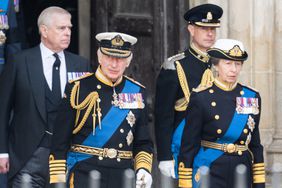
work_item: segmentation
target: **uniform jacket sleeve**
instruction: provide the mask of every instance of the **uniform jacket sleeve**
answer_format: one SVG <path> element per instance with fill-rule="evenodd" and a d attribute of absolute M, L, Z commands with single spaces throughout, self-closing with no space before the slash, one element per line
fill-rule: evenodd
<path fill-rule="evenodd" d="M 259 107 L 260 113 L 254 117 L 255 122 L 255 126 L 254 131 L 252 134 L 251 143 L 250 141 L 249 148 L 252 153 L 253 157 L 253 182 L 253 184 L 254 188 L 264 188 L 265 186 L 265 169 L 263 153 L 263 147 L 261 144 L 259 129 L 261 109 L 261 98 L 258 92 L 256 97 L 259 99 Z"/>
<path fill-rule="evenodd" d="M 173 132 L 174 130 L 175 112 L 174 108 L 178 90 L 179 88 L 179 83 L 176 71 L 174 70 L 166 70 L 162 69 L 157 79 L 156 93 L 155 100 L 155 129 L 157 148 L 157 157 L 159 161 L 166 160 L 172 160 L 171 145 Z"/>
<path fill-rule="evenodd" d="M 57 117 L 54 126 L 51 149 L 50 154 L 49 160 L 50 178 L 50 183 L 66 182 L 66 161 L 67 153 L 69 150 L 71 142 L 72 132 L 74 127 L 75 119 L 75 110 L 71 107 L 70 103 L 70 99 L 71 85 L 67 84 L 66 86 L 65 93 L 65 97 L 63 98 L 59 107 Z"/>
<path fill-rule="evenodd" d="M 203 121 L 202 123 L 203 117 L 203 110 L 200 104 L 200 95 L 199 97 L 197 93 L 192 93 L 190 99 L 189 105 L 186 112 L 187 112 L 186 117 L 186 122 L 181 142 L 181 147 L 179 156 L 178 160 L 179 162 L 178 166 L 179 174 L 179 187 L 192 187 L 192 173 L 193 161 L 196 154 L 197 154 L 200 147 L 201 140 L 201 136 Z"/>
<path fill-rule="evenodd" d="M 149 127 L 148 120 L 148 113 L 146 99 L 146 94 L 145 90 L 143 90 L 142 94 L 144 97 L 144 101 L 145 107 L 146 108 L 142 109 L 141 115 L 138 120 L 137 118 L 136 126 L 136 130 L 134 136 L 133 154 L 135 157 L 135 170 L 137 171 L 142 168 L 148 171 L 149 172 L 151 172 L 152 168 L 153 156 L 153 145 L 150 133 L 151 132 L 151 128 Z"/>
<path fill-rule="evenodd" d="M 0 88 L 1 86 L 0 93 L 0 104 L 1 102 L 0 109 L 0 153 L 8 153 L 8 129 L 11 112 L 13 107 L 13 103 L 16 92 L 15 89 L 16 72 L 16 67 L 17 65 L 14 57 L 12 57 L 7 61 L 10 62 L 6 64 L 4 70 L 0 76 Z"/>

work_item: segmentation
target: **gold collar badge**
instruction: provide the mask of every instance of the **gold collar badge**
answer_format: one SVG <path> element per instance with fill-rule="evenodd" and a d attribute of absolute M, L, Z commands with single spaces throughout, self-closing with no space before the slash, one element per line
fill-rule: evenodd
<path fill-rule="evenodd" d="M 229 51 L 229 55 L 233 56 L 234 57 L 241 57 L 243 53 L 243 52 L 238 45 L 236 45 L 230 50 Z"/>
<path fill-rule="evenodd" d="M 113 99 L 112 104 L 117 107 L 118 105 L 119 107 L 119 102 L 117 93 L 115 92 L 115 88 L 113 88 L 113 96 L 112 94 Z"/>
<path fill-rule="evenodd" d="M 114 37 L 111 41 L 112 46 L 123 46 L 124 45 L 124 41 L 120 35 L 118 35 Z"/>

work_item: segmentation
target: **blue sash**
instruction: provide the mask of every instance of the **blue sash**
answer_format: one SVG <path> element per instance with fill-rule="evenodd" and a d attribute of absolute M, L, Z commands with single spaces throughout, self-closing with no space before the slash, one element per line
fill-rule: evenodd
<path fill-rule="evenodd" d="M 185 125 L 185 117 L 179 124 L 175 130 L 173 134 L 172 140 L 171 149 L 173 156 L 175 164 L 174 166 L 175 172 L 175 176 L 178 180 L 178 156 L 180 151 L 181 143 L 183 132 Z"/>
<path fill-rule="evenodd" d="M 236 110 L 233 117 L 233 118 L 227 131 L 224 136 L 216 141 L 216 143 L 221 143 L 219 144 L 228 143 L 233 143 L 237 141 L 241 134 L 246 124 L 248 118 L 248 114 L 238 114 Z M 203 147 L 201 147 L 198 153 L 194 159 L 193 168 L 193 188 L 197 188 L 199 186 L 199 182 L 196 182 L 194 177 L 197 172 L 198 168 L 202 167 L 200 166 L 205 166 L 210 167 L 211 164 L 217 159 L 221 156 L 222 156 L 224 152 L 220 150 L 209 148 L 204 151 Z M 245 97 L 250 98 L 255 97 L 255 92 L 252 91 L 244 87 L 243 86 L 244 95 L 241 97 Z"/>
<path fill-rule="evenodd" d="M 117 107 L 113 106 L 112 106 L 110 110 L 109 110 L 102 120 L 101 125 L 102 129 L 99 129 L 97 126 L 95 130 L 96 131 L 94 136 L 92 133 L 86 138 L 82 144 L 83 145 L 93 147 L 103 148 L 105 144 L 117 130 L 126 117 L 129 111 L 129 109 L 121 109 Z M 93 156 L 91 155 L 74 152 L 68 152 L 67 163 L 68 172 L 71 170 L 76 163 L 89 158 Z M 140 87 L 130 81 L 126 80 L 125 85 L 122 91 L 122 93 L 137 93 L 140 91 Z"/>
<path fill-rule="evenodd" d="M 1 0 L 0 7 L 0 11 L 1 9 L 0 14 L 1 15 L 6 15 L 7 13 L 8 5 L 8 1 L 10 0 Z"/>

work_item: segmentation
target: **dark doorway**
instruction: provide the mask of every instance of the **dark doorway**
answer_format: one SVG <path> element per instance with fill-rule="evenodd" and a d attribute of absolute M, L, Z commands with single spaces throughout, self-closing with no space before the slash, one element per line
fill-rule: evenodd
<path fill-rule="evenodd" d="M 78 45 L 78 1 L 76 0 L 22 0 L 21 3 L 21 7 L 23 10 L 25 26 L 26 30 L 27 42 L 30 48 L 31 47 L 38 45 L 40 41 L 40 36 L 39 38 L 37 23 L 37 19 L 42 10 L 50 6 L 58 6 L 63 8 L 67 10 L 71 13 L 72 17 L 72 22 L 73 26 L 72 30 L 71 43 L 68 49 L 70 51 L 74 53 L 78 53 L 79 46 Z"/>

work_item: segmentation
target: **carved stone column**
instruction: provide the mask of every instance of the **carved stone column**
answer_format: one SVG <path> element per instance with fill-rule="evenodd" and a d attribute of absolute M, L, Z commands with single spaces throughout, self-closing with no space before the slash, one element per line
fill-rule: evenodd
<path fill-rule="evenodd" d="M 273 58 L 275 62 L 274 70 L 275 87 L 274 92 L 275 90 L 275 95 L 273 95 L 275 107 L 273 113 L 275 117 L 275 128 L 274 133 L 273 140 L 270 146 L 267 150 L 268 158 L 268 164 L 270 168 L 270 172 L 276 171 L 281 173 L 282 171 L 282 115 L 282 62 L 281 64 L 282 54 L 281 52 L 282 48 L 282 20 L 280 19 L 282 15 L 282 1 L 275 0 L 274 5 L 273 11 L 275 15 L 273 17 L 275 18 L 274 22 L 273 43 L 274 43 Z"/>
<path fill-rule="evenodd" d="M 91 39 L 90 37 L 95 37 L 95 33 L 90 33 L 91 28 L 90 23 L 90 14 L 91 0 L 78 0 L 78 6 L 79 12 L 78 10 L 79 28 L 79 53 L 80 55 L 86 57 L 84 58 L 90 59 L 91 45 L 90 43 Z"/>

